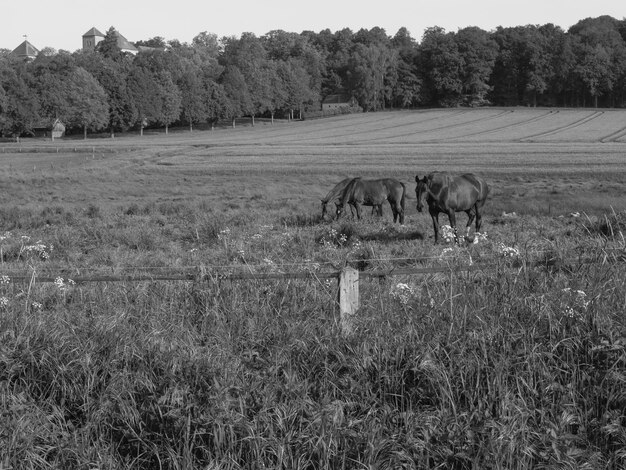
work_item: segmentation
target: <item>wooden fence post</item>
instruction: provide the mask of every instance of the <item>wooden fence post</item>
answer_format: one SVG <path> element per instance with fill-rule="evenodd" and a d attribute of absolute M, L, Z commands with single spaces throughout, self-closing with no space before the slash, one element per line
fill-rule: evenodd
<path fill-rule="evenodd" d="M 357 311 L 359 307 L 359 271 L 350 267 L 345 267 L 341 272 L 339 278 L 339 299 L 340 309 L 341 327 L 344 334 L 347 335 L 352 332 L 352 317 Z"/>

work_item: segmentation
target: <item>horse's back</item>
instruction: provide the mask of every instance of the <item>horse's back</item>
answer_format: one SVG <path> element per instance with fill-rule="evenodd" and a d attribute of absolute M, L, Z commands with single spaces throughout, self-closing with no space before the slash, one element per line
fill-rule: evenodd
<path fill-rule="evenodd" d="M 479 206 L 482 206 L 486 200 L 489 193 L 489 188 L 485 180 L 471 173 L 461 175 L 476 191 L 476 201 Z"/>
<path fill-rule="evenodd" d="M 459 176 L 454 176 L 446 172 L 434 172 L 428 175 L 430 193 L 442 204 L 446 207 L 461 211 L 467 210 L 475 205 L 482 206 L 486 200 L 489 190 L 488 186 L 483 179 L 471 173 L 467 173 Z"/>

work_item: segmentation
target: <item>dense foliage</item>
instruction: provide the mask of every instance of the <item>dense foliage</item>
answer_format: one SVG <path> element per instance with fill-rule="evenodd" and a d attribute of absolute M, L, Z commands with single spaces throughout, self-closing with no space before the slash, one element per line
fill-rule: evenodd
<path fill-rule="evenodd" d="M 336 93 L 353 99 L 365 111 L 423 106 L 525 105 L 622 107 L 626 98 L 626 20 L 603 16 L 585 19 L 565 31 L 551 24 L 500 28 L 490 32 L 472 26 L 450 33 L 437 26 L 426 30 L 420 43 L 403 27 L 391 38 L 382 28 L 330 31 L 293 33 L 279 30 L 257 37 L 251 33 L 219 39 L 213 34 L 201 32 L 188 44 L 156 38 L 137 42 L 143 49 L 135 56 L 119 51 L 112 28 L 94 52 L 57 52 L 47 49 L 34 60 L 26 63 L 10 54 L 0 54 L 0 133 L 7 135 L 29 134 L 34 127 L 59 118 L 70 130 L 93 131 L 106 129 L 113 132 L 149 126 L 189 125 L 234 120 L 241 116 L 292 117 L 319 110 L 322 99 Z"/>

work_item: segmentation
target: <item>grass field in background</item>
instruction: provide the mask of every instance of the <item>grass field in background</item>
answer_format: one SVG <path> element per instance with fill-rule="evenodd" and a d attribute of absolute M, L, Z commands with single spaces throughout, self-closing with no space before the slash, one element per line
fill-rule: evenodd
<path fill-rule="evenodd" d="M 496 108 L 381 112 L 297 122 L 261 123 L 217 130 L 50 141 L 27 139 L 0 147 L 0 469 L 62 468 L 107 469 L 234 469 L 441 468 L 458 469 L 597 468 L 620 469 L 626 467 L 626 241 L 626 112 L 617 110 Z M 431 218 L 415 211 L 414 177 L 435 170 L 480 173 L 491 187 L 478 244 L 433 244 Z M 382 218 L 322 220 L 319 200 L 344 176 L 395 177 L 407 185 L 406 225 L 393 224 L 388 205 Z M 351 335 L 340 329 L 336 281 L 314 276 L 346 265 L 365 271 L 446 266 L 449 271 L 361 280 L 361 304 Z M 76 284 L 72 280 L 91 275 L 150 275 L 174 270 L 197 274 L 185 282 L 108 282 Z M 313 279 L 230 281 L 224 275 L 253 272 L 308 272 Z M 57 278 L 55 283 L 39 282 L 42 275 Z"/>

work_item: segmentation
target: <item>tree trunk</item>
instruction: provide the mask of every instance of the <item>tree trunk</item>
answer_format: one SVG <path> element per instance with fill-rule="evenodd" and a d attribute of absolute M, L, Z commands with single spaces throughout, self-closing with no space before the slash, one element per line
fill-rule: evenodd
<path fill-rule="evenodd" d="M 255 125 L 255 118 L 254 114 L 251 116 L 252 120 L 252 127 L 256 126 Z"/>
<path fill-rule="evenodd" d="M 235 118 L 233 118 L 232 121 L 232 128 L 235 129 Z"/>
<path fill-rule="evenodd" d="M 168 135 L 168 128 L 169 128 L 168 124 L 166 124 L 165 129 L 165 134 Z"/>
<path fill-rule="evenodd" d="M 271 112 L 271 123 L 273 126 L 274 122 L 274 112 Z"/>
<path fill-rule="evenodd" d="M 87 140 L 87 127 L 88 126 L 84 125 L 84 140 Z"/>

